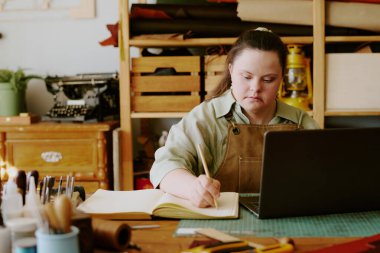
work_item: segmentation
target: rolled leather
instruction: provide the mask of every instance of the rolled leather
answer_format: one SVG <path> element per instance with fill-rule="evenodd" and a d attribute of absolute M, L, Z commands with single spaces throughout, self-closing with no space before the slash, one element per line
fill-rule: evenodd
<path fill-rule="evenodd" d="M 249 29 L 254 29 L 258 27 L 265 27 L 271 30 L 280 36 L 313 36 L 313 27 L 304 25 L 295 25 L 279 24 L 259 22 L 248 22 L 225 20 L 208 20 L 178 19 L 174 20 L 158 19 L 135 19 L 130 21 L 130 32 L 132 36 L 146 34 L 164 34 L 177 33 L 186 34 L 186 38 L 202 38 L 225 37 L 237 37 L 242 32 Z M 374 34 L 373 32 L 355 29 L 331 27 L 326 27 L 326 35 L 344 36 L 345 35 L 370 35 Z"/>

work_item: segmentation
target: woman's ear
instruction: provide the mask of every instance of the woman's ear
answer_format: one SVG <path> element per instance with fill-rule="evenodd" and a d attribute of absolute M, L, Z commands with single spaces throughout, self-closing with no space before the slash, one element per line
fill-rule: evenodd
<path fill-rule="evenodd" d="M 228 69 L 229 71 L 231 77 L 232 75 L 232 69 L 233 67 L 231 63 L 229 63 L 228 65 Z"/>

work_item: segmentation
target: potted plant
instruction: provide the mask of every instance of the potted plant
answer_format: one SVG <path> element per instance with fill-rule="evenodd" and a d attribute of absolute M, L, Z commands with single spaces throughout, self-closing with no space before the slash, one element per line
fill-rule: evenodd
<path fill-rule="evenodd" d="M 35 78 L 42 79 L 40 76 L 34 75 L 26 75 L 22 69 L 18 69 L 17 71 L 14 71 L 6 69 L 0 69 L 0 116 L 13 116 L 17 115 L 22 112 L 26 112 L 26 107 L 25 96 L 27 85 L 30 80 Z"/>

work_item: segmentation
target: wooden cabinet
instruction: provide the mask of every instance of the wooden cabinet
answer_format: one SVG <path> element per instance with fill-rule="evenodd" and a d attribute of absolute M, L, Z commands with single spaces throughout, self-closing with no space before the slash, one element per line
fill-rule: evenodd
<path fill-rule="evenodd" d="M 120 50 L 120 81 L 121 107 L 120 111 L 121 125 L 121 151 L 122 155 L 120 176 L 121 176 L 121 189 L 133 189 L 133 147 L 132 142 L 133 132 L 131 120 L 135 118 L 181 118 L 186 113 L 180 112 L 153 112 L 149 113 L 137 112 L 132 112 L 131 99 L 131 82 L 130 49 L 132 47 L 142 48 L 153 47 L 159 48 L 166 47 L 202 47 L 218 45 L 231 45 L 237 38 L 210 38 L 188 39 L 181 41 L 177 41 L 154 39 L 136 39 L 130 38 L 129 31 L 129 23 L 128 0 L 119 0 L 120 18 L 119 46 Z M 325 36 L 325 0 L 313 0 L 313 36 L 299 37 L 281 37 L 286 44 L 296 43 L 308 45 L 312 45 L 313 49 L 313 110 L 309 112 L 322 128 L 325 123 L 325 116 L 330 116 L 343 115 L 341 112 L 326 112 L 326 86 L 325 82 L 326 72 L 326 67 L 325 47 L 326 43 L 364 42 L 371 41 L 380 41 L 380 36 Z M 377 111 L 347 112 L 344 115 L 380 115 L 380 110 Z"/>
<path fill-rule="evenodd" d="M 118 122 L 100 123 L 47 123 L 44 122 L 25 126 L 0 126 L 0 160 L 4 162 L 5 171 L 13 167 L 27 171 L 38 170 L 41 178 L 47 175 L 59 177 L 68 175 L 75 176 L 76 185 L 81 185 L 85 187 L 86 192 L 94 192 L 97 188 L 109 189 L 112 185 L 112 129 L 118 126 Z"/>

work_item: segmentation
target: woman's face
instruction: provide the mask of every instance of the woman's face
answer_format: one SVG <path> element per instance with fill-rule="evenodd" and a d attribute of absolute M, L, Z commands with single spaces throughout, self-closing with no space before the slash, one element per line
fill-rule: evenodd
<path fill-rule="evenodd" d="M 240 54 L 235 57 L 234 62 L 229 65 L 229 70 L 231 75 L 232 85 L 232 92 L 236 100 L 248 114 L 257 114 L 264 113 L 269 110 L 275 108 L 277 94 L 282 78 L 282 70 L 277 53 L 273 51 L 265 51 L 247 48 L 243 50 Z"/>

